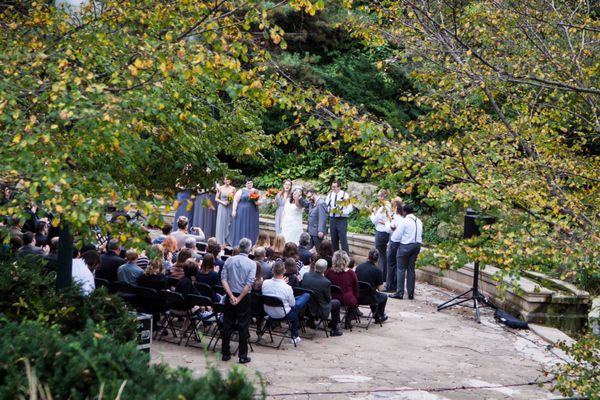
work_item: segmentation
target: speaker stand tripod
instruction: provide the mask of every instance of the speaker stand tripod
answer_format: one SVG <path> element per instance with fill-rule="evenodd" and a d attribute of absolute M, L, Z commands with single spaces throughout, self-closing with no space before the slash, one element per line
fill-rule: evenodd
<path fill-rule="evenodd" d="M 474 262 L 473 285 L 471 289 L 439 305 L 436 310 L 440 311 L 457 305 L 474 308 L 476 313 L 476 321 L 480 324 L 480 307 L 488 306 L 496 309 L 495 305 L 479 291 L 478 285 L 479 281 L 480 266 L 478 261 Z M 471 301 L 473 301 L 473 305 L 467 304 L 463 304 Z"/>

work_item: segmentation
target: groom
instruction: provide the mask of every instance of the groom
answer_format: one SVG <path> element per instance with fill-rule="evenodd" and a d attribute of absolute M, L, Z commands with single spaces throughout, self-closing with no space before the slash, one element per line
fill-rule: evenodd
<path fill-rule="evenodd" d="M 325 203 L 318 194 L 315 189 L 309 189 L 307 192 L 307 196 L 309 200 L 308 209 L 308 218 L 307 231 L 311 238 L 312 243 L 317 251 L 327 231 L 327 209 Z"/>

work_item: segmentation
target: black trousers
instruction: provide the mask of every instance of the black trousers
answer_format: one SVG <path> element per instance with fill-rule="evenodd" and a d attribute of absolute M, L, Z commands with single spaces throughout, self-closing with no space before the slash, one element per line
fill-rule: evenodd
<path fill-rule="evenodd" d="M 396 291 L 397 283 L 396 284 L 397 276 L 397 258 L 396 256 L 398 248 L 401 244 L 399 242 L 389 241 L 389 247 L 387 251 L 387 256 L 388 256 L 386 276 L 385 289 L 387 291 Z"/>
<path fill-rule="evenodd" d="M 229 300 L 229 298 L 226 299 L 224 313 L 222 348 L 222 355 L 231 355 L 230 348 L 230 340 L 232 333 L 236 330 L 238 331 L 239 341 L 239 351 L 238 355 L 240 358 L 248 355 L 248 345 L 249 327 L 251 315 L 251 305 L 250 294 L 248 294 L 236 305 L 232 305 Z"/>
<path fill-rule="evenodd" d="M 388 296 L 382 293 L 377 292 L 374 296 L 377 301 L 378 304 L 376 305 L 371 306 L 371 310 L 375 318 L 378 319 L 384 316 L 385 314 L 385 309 L 387 302 Z"/>
<path fill-rule="evenodd" d="M 406 280 L 406 290 L 409 297 L 414 296 L 415 282 L 415 270 L 416 260 L 421 248 L 421 243 L 416 243 L 404 244 L 400 244 L 398 248 L 396 256 L 397 268 L 397 288 L 396 293 L 400 295 L 404 295 L 405 285 L 405 278 Z"/>
<path fill-rule="evenodd" d="M 330 233 L 334 251 L 340 250 L 340 242 L 341 244 L 341 248 L 349 254 L 349 249 L 347 237 L 347 217 L 330 217 Z"/>
<path fill-rule="evenodd" d="M 388 233 L 376 231 L 375 238 L 375 246 L 379 253 L 378 267 L 382 272 L 382 277 L 387 277 L 387 248 L 389 240 L 390 235 Z"/>

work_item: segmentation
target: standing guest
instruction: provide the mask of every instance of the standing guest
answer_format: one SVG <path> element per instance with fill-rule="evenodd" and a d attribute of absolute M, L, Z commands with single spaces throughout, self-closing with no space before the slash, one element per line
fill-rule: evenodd
<path fill-rule="evenodd" d="M 72 279 L 81 285 L 81 294 L 88 295 L 95 291 L 94 271 L 100 264 L 100 254 L 95 250 L 89 250 L 81 254 L 79 258 L 73 259 L 72 266 Z"/>
<path fill-rule="evenodd" d="M 339 300 L 335 299 L 331 299 L 331 282 L 323 275 L 327 269 L 327 261 L 323 259 L 318 259 L 315 263 L 314 272 L 308 272 L 302 280 L 302 288 L 312 290 L 314 294 L 314 300 L 309 303 L 310 318 L 307 325 L 312 328 L 316 328 L 314 321 L 315 317 L 326 321 L 331 313 L 331 321 L 330 325 L 331 331 L 330 336 L 342 336 L 342 332 L 338 328 L 340 320 L 340 312 L 341 304 Z"/>
<path fill-rule="evenodd" d="M 303 218 L 304 206 L 303 197 L 304 193 L 302 187 L 295 187 L 292 192 L 292 195 L 289 200 L 285 205 L 284 208 L 281 221 L 281 233 L 285 238 L 287 242 L 299 243 L 299 238 L 303 231 Z"/>
<path fill-rule="evenodd" d="M 332 266 L 332 257 L 334 253 L 333 249 L 333 245 L 331 241 L 329 240 L 323 240 L 318 250 L 318 253 L 319 257 L 326 260 L 328 264 L 328 268 L 329 270 Z"/>
<path fill-rule="evenodd" d="M 322 240 L 324 239 L 327 232 L 327 207 L 325 203 L 318 194 L 315 189 L 310 189 L 306 192 L 309 200 L 307 231 L 311 238 L 312 244 L 316 249 L 318 249 Z"/>
<path fill-rule="evenodd" d="M 286 282 L 284 276 L 285 266 L 279 261 L 274 263 L 273 268 L 273 278 L 265 281 L 262 286 L 262 294 L 266 296 L 270 296 L 278 298 L 283 302 L 284 307 L 283 311 L 280 307 L 263 306 L 265 311 L 270 317 L 277 319 L 283 318 L 287 315 L 291 325 L 292 337 L 292 343 L 296 344 L 300 342 L 298 330 L 299 320 L 299 314 L 306 306 L 310 299 L 310 295 L 305 293 L 295 298 L 293 294 L 293 289 Z"/>
<path fill-rule="evenodd" d="M 264 247 L 257 247 L 254 251 L 255 260 L 260 267 L 261 275 L 264 279 L 270 279 L 272 276 L 272 270 L 270 265 L 266 261 L 266 251 Z"/>
<path fill-rule="evenodd" d="M 253 182 L 251 178 L 246 178 L 245 187 L 237 191 L 234 197 L 232 212 L 232 223 L 231 244 L 237 243 L 243 238 L 247 238 L 255 242 L 258 236 L 259 220 L 258 206 L 257 205 L 258 200 L 253 200 L 251 196 L 256 196 L 259 192 L 253 186 Z"/>
<path fill-rule="evenodd" d="M 332 263 L 332 267 L 325 272 L 325 277 L 329 279 L 333 285 L 341 287 L 341 295 L 337 294 L 332 296 L 340 301 L 342 305 L 347 307 L 345 322 L 345 329 L 351 329 L 353 320 L 355 319 L 358 309 L 359 286 L 357 277 L 354 271 L 347 268 L 350 260 L 346 252 L 342 251 L 336 251 L 333 256 Z"/>
<path fill-rule="evenodd" d="M 177 221 L 178 230 L 170 234 L 176 239 L 177 245 L 177 249 L 179 250 L 185 247 L 185 242 L 186 238 L 192 236 L 198 241 L 203 241 L 205 238 L 205 236 L 201 229 L 197 227 L 192 228 L 196 233 L 196 235 L 190 235 L 188 232 L 188 228 L 189 222 L 187 216 L 180 216 Z"/>
<path fill-rule="evenodd" d="M 311 249 L 311 239 L 309 233 L 304 232 L 300 235 L 298 251 L 300 261 L 305 265 L 310 264 L 310 259 L 312 254 Z"/>
<path fill-rule="evenodd" d="M 292 180 L 286 179 L 283 184 L 283 188 L 276 196 L 274 201 L 277 206 L 275 216 L 275 234 L 278 235 L 282 233 L 282 229 L 281 225 L 282 221 L 282 216 L 285 205 L 289 200 L 291 196 Z"/>
<path fill-rule="evenodd" d="M 387 200 L 388 191 L 381 189 L 378 193 L 378 200 L 376 204 L 372 209 L 370 216 L 371 221 L 375 227 L 375 247 L 379 253 L 379 263 L 378 265 L 384 276 L 386 276 L 387 270 L 387 248 L 390 236 L 386 229 L 386 222 L 391 221 L 392 211 L 391 206 Z"/>
<path fill-rule="evenodd" d="M 248 330 L 251 316 L 251 303 L 249 294 L 252 288 L 256 274 L 256 263 L 248 257 L 250 251 L 252 246 L 252 241 L 247 238 L 242 238 L 239 242 L 240 254 L 232 257 L 228 258 L 224 265 L 221 277 L 221 281 L 227 296 L 225 303 L 223 328 L 222 349 L 222 360 L 227 361 L 231 359 L 230 344 L 231 335 L 234 329 L 238 329 L 239 343 L 239 362 L 243 364 L 252 361 L 247 355 L 248 351 L 248 340 L 249 334 Z"/>
<path fill-rule="evenodd" d="M 48 244 L 47 242 L 48 236 L 48 224 L 45 220 L 40 220 L 37 222 L 35 238 L 36 240 L 36 244 L 40 247 L 42 247 Z"/>
<path fill-rule="evenodd" d="M 285 241 L 285 237 L 280 234 L 275 237 L 272 248 L 273 253 L 272 256 L 273 260 L 280 259 L 282 259 L 283 255 L 283 250 L 284 252 L 286 242 Z"/>
<path fill-rule="evenodd" d="M 171 268 L 171 277 L 178 279 L 182 278 L 184 275 L 183 264 L 189 259 L 193 257 L 192 250 L 184 248 L 178 253 L 176 262 Z"/>
<path fill-rule="evenodd" d="M 163 260 L 159 257 L 151 260 L 145 270 L 143 275 L 138 278 L 138 286 L 140 286 L 154 289 L 158 291 L 162 290 L 166 290 L 168 286 L 168 281 L 164 273 L 164 265 Z"/>
<path fill-rule="evenodd" d="M 349 255 L 349 250 L 347 238 L 347 221 L 349 214 L 353 211 L 353 206 L 349 204 L 344 206 L 340 202 L 346 201 L 350 198 L 349 194 L 341 189 L 340 181 L 337 180 L 332 183 L 332 191 L 327 195 L 326 202 L 329 211 L 330 221 L 330 233 L 334 251 L 340 250 L 340 243 L 343 250 Z"/>
<path fill-rule="evenodd" d="M 22 238 L 23 242 L 23 246 L 18 250 L 17 255 L 18 258 L 22 258 L 30 256 L 33 256 L 41 258 L 45 256 L 45 253 L 41 247 L 37 247 L 36 243 L 35 236 L 32 232 L 28 231 L 28 232 L 23 233 Z"/>
<path fill-rule="evenodd" d="M 414 299 L 415 279 L 415 264 L 421 248 L 423 227 L 422 222 L 419 218 L 415 216 L 412 206 L 408 205 L 402 205 L 402 212 L 403 218 L 392 235 L 392 239 L 397 240 L 399 244 L 396 257 L 397 267 L 397 289 L 395 294 L 390 297 L 402 300 L 405 289 L 405 278 L 406 280 L 406 289 L 409 299 Z"/>
<path fill-rule="evenodd" d="M 200 269 L 196 275 L 196 282 L 204 283 L 210 286 L 220 285 L 219 273 L 215 271 L 214 256 L 208 252 L 204 257 L 201 263 Z"/>
<path fill-rule="evenodd" d="M 362 300 L 367 303 L 371 303 L 373 298 L 378 304 L 370 307 L 375 320 L 375 322 L 380 323 L 386 321 L 388 318 L 385 312 L 385 308 L 388 296 L 380 292 L 383 288 L 383 278 L 382 271 L 377 266 L 379 255 L 379 251 L 375 248 L 371 248 L 368 254 L 368 260 L 357 267 L 355 272 L 359 281 L 365 282 L 370 284 L 372 289 L 372 293 L 367 294 L 368 298 Z"/>
<path fill-rule="evenodd" d="M 172 225 L 167 223 L 166 225 L 165 223 L 161 229 L 162 234 L 154 239 L 151 244 L 162 244 L 168 235 L 171 234 L 172 229 Z"/>
<path fill-rule="evenodd" d="M 266 249 L 271 247 L 271 241 L 269 236 L 266 232 L 262 231 L 259 231 L 259 233 L 257 241 L 254 248 L 263 247 Z"/>
<path fill-rule="evenodd" d="M 107 252 L 101 256 L 101 265 L 95 272 L 95 276 L 98 278 L 104 279 L 111 283 L 117 281 L 117 272 L 120 266 L 124 264 L 125 260 L 120 256 L 121 252 L 121 247 L 118 239 L 111 239 L 108 243 Z"/>
<path fill-rule="evenodd" d="M 392 208 L 393 213 L 392 220 L 386 223 L 386 230 L 390 235 L 389 245 L 387 250 L 387 267 L 385 279 L 385 292 L 396 292 L 397 284 L 397 259 L 396 257 L 397 251 L 400 245 L 397 235 L 393 235 L 396 229 L 403 219 L 401 209 L 402 206 L 401 202 L 392 201 L 392 206 L 396 208 Z"/>
<path fill-rule="evenodd" d="M 218 204 L 217 209 L 216 231 L 215 235 L 219 243 L 224 244 L 230 244 L 230 239 L 232 216 L 232 208 L 233 198 L 236 192 L 236 188 L 231 185 L 231 179 L 227 176 L 225 176 L 223 185 L 217 187 L 215 200 Z"/>
<path fill-rule="evenodd" d="M 138 256 L 137 250 L 131 249 L 126 252 L 126 263 L 122 265 L 118 268 L 117 275 L 119 281 L 124 282 L 131 285 L 136 285 L 139 278 L 144 272 L 136 263 Z"/>

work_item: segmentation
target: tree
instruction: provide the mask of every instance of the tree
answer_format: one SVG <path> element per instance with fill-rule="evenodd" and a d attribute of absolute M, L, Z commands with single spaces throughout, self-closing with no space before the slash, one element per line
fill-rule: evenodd
<path fill-rule="evenodd" d="M 380 177 L 390 173 L 403 183 L 402 192 L 420 198 L 455 226 L 451 238 L 436 249 L 438 266 L 457 266 L 474 259 L 500 266 L 505 274 L 517 275 L 524 269 L 541 269 L 599 290 L 600 231 L 598 225 L 600 162 L 598 147 L 600 140 L 600 24 L 597 5 L 587 1 L 447 1 L 404 0 L 362 2 L 355 8 L 353 29 L 364 37 L 389 41 L 402 50 L 382 64 L 382 68 L 400 63 L 410 66 L 418 90 L 405 98 L 430 110 L 409 126 L 410 135 L 394 139 L 375 131 L 366 138 L 355 138 L 361 153 L 371 161 L 372 171 Z M 500 217 L 483 238 L 462 242 L 457 211 L 469 207 Z M 384 157 L 377 149 L 388 145 L 389 151 Z"/>

